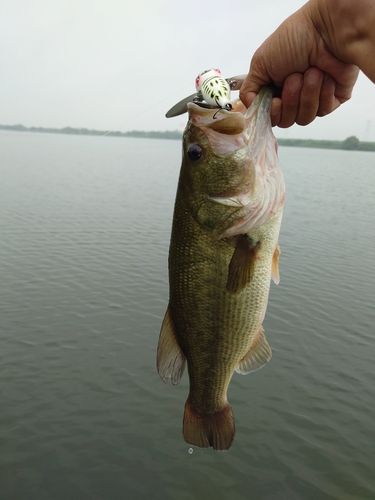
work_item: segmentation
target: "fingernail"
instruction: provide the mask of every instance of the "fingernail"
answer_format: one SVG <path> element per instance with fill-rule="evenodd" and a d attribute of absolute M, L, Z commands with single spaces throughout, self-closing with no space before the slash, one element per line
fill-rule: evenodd
<path fill-rule="evenodd" d="M 294 75 L 289 78 L 287 82 L 288 89 L 292 92 L 296 92 L 301 88 L 302 84 L 302 80 L 301 76 L 297 75 Z"/>
<path fill-rule="evenodd" d="M 306 76 L 306 83 L 312 86 L 317 84 L 320 78 L 320 74 L 315 71 L 309 71 Z"/>

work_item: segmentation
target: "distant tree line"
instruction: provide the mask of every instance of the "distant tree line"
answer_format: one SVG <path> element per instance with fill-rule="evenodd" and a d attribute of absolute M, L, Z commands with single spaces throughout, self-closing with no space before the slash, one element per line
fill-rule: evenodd
<path fill-rule="evenodd" d="M 77 128 L 67 127 L 60 129 L 54 128 L 32 127 L 26 127 L 22 125 L 0 125 L 0 129 L 18 131 L 37 132 L 82 135 L 108 136 L 121 137 L 130 137 L 181 140 L 182 136 L 181 132 L 177 130 L 173 131 L 131 131 L 127 132 L 113 131 L 101 131 L 84 128 Z M 366 151 L 375 151 L 375 142 L 363 142 L 353 135 L 343 141 L 325 140 L 299 139 L 277 139 L 280 146 L 303 147 L 311 148 L 332 149 L 357 150 Z"/>
<path fill-rule="evenodd" d="M 102 131 L 83 128 L 66 127 L 61 129 L 54 128 L 34 127 L 26 127 L 22 125 L 0 125 L 0 129 L 18 131 L 53 133 L 65 134 L 82 135 L 107 136 L 124 137 L 156 138 L 163 139 L 181 139 L 182 133 L 176 130 L 174 131 L 162 131 L 164 132 L 156 131 L 131 131 L 127 132 L 113 131 Z"/>
<path fill-rule="evenodd" d="M 333 149 L 355 150 L 368 151 L 375 151 L 375 142 L 361 142 L 356 136 L 351 136 L 343 141 L 325 140 L 299 139 L 284 139 L 278 138 L 277 141 L 280 146 L 305 147 L 310 148 Z"/>

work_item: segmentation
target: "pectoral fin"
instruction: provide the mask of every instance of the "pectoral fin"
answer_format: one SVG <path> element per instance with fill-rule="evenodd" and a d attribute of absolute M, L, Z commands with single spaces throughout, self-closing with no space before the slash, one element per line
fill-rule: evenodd
<path fill-rule="evenodd" d="M 169 305 L 162 324 L 157 351 L 157 368 L 159 375 L 165 383 L 166 383 L 170 377 L 172 384 L 178 384 L 184 371 L 186 358 L 180 348 L 176 337 L 174 325 L 171 317 Z"/>
<path fill-rule="evenodd" d="M 279 257 L 281 252 L 279 244 L 278 243 L 274 252 L 272 260 L 272 264 L 271 277 L 275 284 L 279 284 L 280 280 L 279 271 Z"/>
<path fill-rule="evenodd" d="M 237 368 L 234 370 L 238 373 L 243 374 L 247 374 L 252 372 L 261 368 L 270 360 L 272 356 L 272 352 L 270 347 L 265 337 L 263 327 L 261 327 L 260 331 L 252 344 L 248 352 L 240 361 Z"/>
<path fill-rule="evenodd" d="M 260 241 L 254 245 L 251 243 L 246 235 L 242 235 L 238 238 L 236 247 L 229 265 L 227 282 L 226 287 L 227 291 L 231 293 L 237 293 L 244 289 L 248 283 L 250 283 L 254 273 L 254 265 L 257 252 L 260 246 Z"/>

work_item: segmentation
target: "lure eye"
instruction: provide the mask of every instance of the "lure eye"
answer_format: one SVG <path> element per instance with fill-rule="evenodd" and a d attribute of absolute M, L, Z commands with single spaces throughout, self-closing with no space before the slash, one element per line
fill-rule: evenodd
<path fill-rule="evenodd" d="M 194 145 L 190 145 L 187 151 L 187 154 L 190 160 L 194 162 L 196 162 L 200 160 L 203 154 L 203 149 L 197 144 L 192 144 Z"/>

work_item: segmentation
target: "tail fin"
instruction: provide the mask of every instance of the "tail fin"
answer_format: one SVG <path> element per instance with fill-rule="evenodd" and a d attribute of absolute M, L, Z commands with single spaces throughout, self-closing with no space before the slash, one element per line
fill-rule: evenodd
<path fill-rule="evenodd" d="M 221 410 L 211 414 L 199 414 L 190 403 L 188 399 L 185 405 L 185 410 L 183 424 L 183 436 L 186 442 L 193 445 L 204 448 L 212 447 L 216 450 L 226 450 L 230 448 L 234 438 L 235 432 L 235 427 L 234 418 L 231 406 L 227 403 Z"/>

